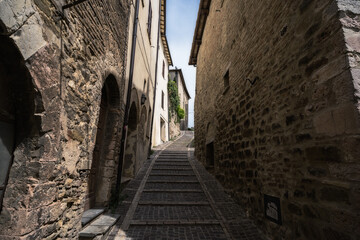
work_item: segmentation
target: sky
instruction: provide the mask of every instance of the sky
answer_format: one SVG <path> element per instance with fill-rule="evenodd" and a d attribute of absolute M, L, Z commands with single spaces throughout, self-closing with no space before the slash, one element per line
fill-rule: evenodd
<path fill-rule="evenodd" d="M 166 16 L 166 33 L 170 51 L 174 66 L 169 68 L 172 69 L 176 67 L 182 69 L 188 91 L 191 97 L 189 104 L 189 127 L 194 127 L 194 105 L 195 93 L 196 71 L 196 67 L 188 65 L 192 43 L 194 31 L 195 28 L 198 10 L 200 0 L 167 0 L 166 4 L 167 9 Z"/>

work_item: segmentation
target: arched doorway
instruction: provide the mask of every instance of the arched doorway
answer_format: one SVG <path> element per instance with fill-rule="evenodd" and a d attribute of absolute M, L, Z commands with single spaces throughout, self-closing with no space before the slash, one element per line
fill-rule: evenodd
<path fill-rule="evenodd" d="M 128 128 L 127 135 L 125 150 L 125 155 L 123 167 L 123 171 L 122 176 L 125 178 L 134 178 L 135 174 L 137 152 L 137 148 L 138 142 L 137 144 L 138 128 L 137 130 L 138 124 L 138 119 L 137 106 L 135 102 L 132 102 L 129 112 Z"/>
<path fill-rule="evenodd" d="M 14 152 L 19 146 L 19 151 L 30 152 L 37 148 L 35 138 L 39 137 L 40 121 L 35 121 L 34 114 L 35 110 L 39 112 L 43 110 L 40 96 L 37 97 L 31 79 L 29 72 L 25 65 L 24 59 L 13 42 L 8 36 L 0 35 L 0 159 L 0 212 L 2 207 L 2 203 L 4 196 L 14 156 Z M 38 109 L 35 108 L 35 99 L 38 99 Z M 21 167 L 25 163 L 21 162 L 17 167 Z M 16 158 L 15 161 L 25 161 Z"/>
<path fill-rule="evenodd" d="M 111 188 L 116 178 L 117 163 L 117 155 L 116 153 L 119 147 L 119 141 L 117 133 L 118 125 L 120 122 L 120 98 L 118 86 L 115 78 L 113 75 L 109 75 L 106 79 L 102 90 L 101 99 L 95 145 L 93 153 L 93 158 L 89 176 L 88 195 L 85 205 L 85 210 L 90 208 L 106 206 L 109 202 L 111 193 Z"/>
<path fill-rule="evenodd" d="M 147 158 L 148 151 L 148 147 L 147 142 L 148 144 L 148 138 L 146 138 L 145 133 L 146 124 L 147 118 L 147 110 L 146 106 L 142 106 L 141 112 L 139 120 L 137 130 L 138 128 L 137 146 L 137 150 L 135 166 L 135 170 L 134 175 L 139 171 L 144 162 Z"/>
<path fill-rule="evenodd" d="M 215 161 L 215 151 L 214 147 L 215 135 L 214 123 L 209 122 L 207 126 L 206 139 L 206 167 L 209 168 L 214 168 L 217 164 Z"/>

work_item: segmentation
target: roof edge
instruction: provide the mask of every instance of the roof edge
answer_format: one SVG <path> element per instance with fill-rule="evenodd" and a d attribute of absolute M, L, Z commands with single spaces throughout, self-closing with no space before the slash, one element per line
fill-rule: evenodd
<path fill-rule="evenodd" d="M 170 52 L 168 43 L 166 35 L 166 0 L 161 0 L 161 6 L 160 19 L 160 23 L 161 39 L 164 47 L 165 55 L 169 65 L 172 66 L 173 66 L 172 58 Z"/>
<path fill-rule="evenodd" d="M 182 71 L 182 69 L 170 69 L 169 72 L 180 72 L 181 78 L 182 84 L 183 82 L 184 89 L 188 97 L 188 99 L 191 99 L 191 97 L 187 89 L 187 88 L 184 77 Z"/>
<path fill-rule="evenodd" d="M 198 54 L 202 40 L 203 35 L 207 19 L 208 16 L 211 3 L 211 0 L 201 0 L 199 6 L 198 14 L 193 39 L 192 46 L 190 54 L 189 63 L 187 64 L 192 65 L 196 66 L 195 65 L 197 64 L 197 60 Z"/>

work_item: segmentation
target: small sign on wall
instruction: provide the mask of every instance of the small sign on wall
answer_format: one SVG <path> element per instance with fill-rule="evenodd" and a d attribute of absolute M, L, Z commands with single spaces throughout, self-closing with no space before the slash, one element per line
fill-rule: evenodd
<path fill-rule="evenodd" d="M 280 199 L 276 197 L 271 196 L 264 194 L 264 210 L 265 218 L 266 218 L 273 222 L 277 224 L 282 225 L 281 211 L 280 204 Z"/>

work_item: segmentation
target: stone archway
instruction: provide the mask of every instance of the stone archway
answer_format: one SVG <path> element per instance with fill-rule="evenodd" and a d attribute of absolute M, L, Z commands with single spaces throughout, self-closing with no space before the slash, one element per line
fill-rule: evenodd
<path fill-rule="evenodd" d="M 19 181 L 17 173 L 25 171 L 21 168 L 26 164 L 28 156 L 20 153 L 25 151 L 28 155 L 32 152 L 40 148 L 38 141 L 40 134 L 40 119 L 35 119 L 34 113 L 44 111 L 40 95 L 36 93 L 30 74 L 26 66 L 22 56 L 11 38 L 5 35 L 0 35 L 0 159 L 0 212 L 3 204 L 5 208 L 10 204 L 14 204 L 6 198 L 5 190 L 8 184 L 15 189 L 24 183 Z M 11 170 L 13 160 L 16 164 L 16 167 Z M 33 154 L 34 158 L 33 161 L 37 159 L 37 155 Z M 14 158 L 14 151 L 19 153 Z M 15 175 L 9 173 L 15 171 Z"/>
<path fill-rule="evenodd" d="M 206 166 L 207 168 L 211 168 L 216 167 L 214 166 L 218 164 L 215 161 L 215 151 L 214 146 L 215 136 L 215 132 L 214 123 L 210 122 L 209 122 L 207 126 L 206 136 L 206 140 L 205 145 L 206 143 L 205 149 L 206 147 L 206 156 L 205 154 L 206 161 Z"/>
<path fill-rule="evenodd" d="M 134 178 L 136 171 L 137 148 L 138 144 L 137 140 L 138 132 L 138 108 L 136 103 L 132 102 L 129 112 L 128 127 L 126 143 L 125 148 L 125 155 L 123 167 L 123 171 L 122 176 L 125 178 Z"/>
<path fill-rule="evenodd" d="M 116 158 L 117 154 L 115 154 L 119 146 L 118 141 L 117 129 L 120 122 L 120 96 L 117 82 L 113 75 L 109 75 L 106 79 L 102 89 L 101 101 L 100 106 L 95 145 L 93 153 L 93 159 L 89 177 L 88 192 L 88 197 L 85 205 L 85 209 L 105 206 L 109 203 L 111 192 L 111 188 L 116 178 L 116 171 L 118 162 Z"/>

